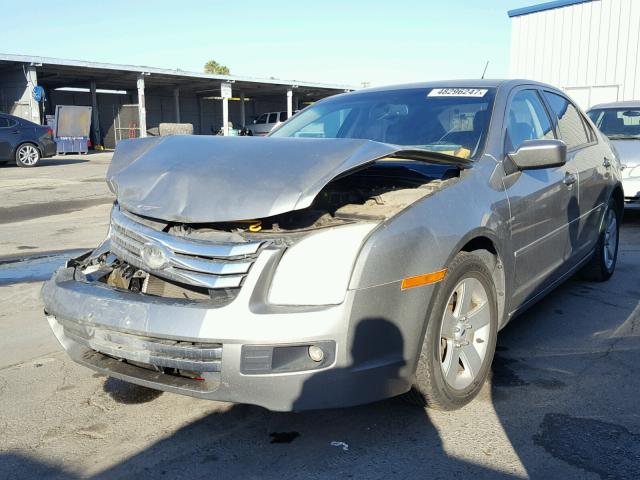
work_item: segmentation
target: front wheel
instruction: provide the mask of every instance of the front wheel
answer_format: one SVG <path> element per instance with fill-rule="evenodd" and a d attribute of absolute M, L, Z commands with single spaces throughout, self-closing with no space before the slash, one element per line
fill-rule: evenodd
<path fill-rule="evenodd" d="M 430 315 L 423 344 L 418 363 L 414 387 L 407 395 L 407 399 L 414 403 L 441 410 L 452 410 L 460 408 L 471 401 L 480 391 L 489 373 L 495 350 L 498 320 L 496 291 L 490 271 L 480 257 L 471 253 L 460 252 L 454 259 L 438 292 Z"/>
<path fill-rule="evenodd" d="M 619 242 L 619 217 L 614 199 L 610 199 L 604 214 L 603 222 L 594 254 L 590 261 L 584 266 L 580 273 L 583 278 L 587 280 L 600 282 L 608 280 L 612 276 L 616 266 Z"/>
<path fill-rule="evenodd" d="M 40 152 L 37 147 L 31 144 L 23 144 L 18 147 L 15 157 L 16 159 L 16 164 L 21 167 L 32 167 L 36 166 L 39 162 L 41 157 Z"/>

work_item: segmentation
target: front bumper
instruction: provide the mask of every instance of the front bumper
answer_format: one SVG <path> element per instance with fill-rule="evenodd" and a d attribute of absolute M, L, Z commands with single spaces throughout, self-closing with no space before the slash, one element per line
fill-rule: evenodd
<path fill-rule="evenodd" d="M 43 288 L 43 299 L 51 328 L 63 347 L 76 362 L 108 375 L 151 388 L 213 400 L 254 404 L 278 411 L 341 407 L 370 402 L 402 393 L 410 388 L 415 365 L 405 359 L 408 348 L 403 348 L 402 338 L 397 342 L 388 334 L 391 323 L 386 320 L 372 320 L 373 310 L 394 309 L 385 299 L 400 292 L 400 286 L 393 284 L 349 292 L 341 305 L 314 307 L 281 307 L 269 305 L 262 299 L 259 272 L 268 272 L 274 257 L 269 254 L 260 256 L 236 298 L 225 306 L 214 306 L 206 302 L 187 301 L 155 297 L 114 289 L 105 285 L 74 280 L 72 268 L 60 269 Z M 305 348 L 309 345 L 322 345 L 328 354 L 320 365 L 290 369 L 265 368 L 264 356 L 274 355 L 274 349 L 289 345 Z M 148 369 L 148 364 L 198 371 L 197 379 L 167 374 L 165 369 Z M 357 324 L 369 324 L 366 334 L 354 339 Z M 288 367 L 286 358 L 279 363 Z"/>

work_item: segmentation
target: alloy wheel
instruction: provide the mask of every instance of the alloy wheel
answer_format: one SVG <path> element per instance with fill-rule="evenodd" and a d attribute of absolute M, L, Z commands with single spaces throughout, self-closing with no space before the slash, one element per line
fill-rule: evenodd
<path fill-rule="evenodd" d="M 20 163 L 27 166 L 31 166 L 35 165 L 38 161 L 40 156 L 37 148 L 31 145 L 24 145 L 19 148 L 18 154 L 18 158 Z"/>
<path fill-rule="evenodd" d="M 450 296 L 442 319 L 440 335 L 440 359 L 443 376 L 448 385 L 455 390 L 461 390 L 467 388 L 478 376 L 484 363 L 491 331 L 491 310 L 486 289 L 480 281 L 473 277 L 466 277 L 461 280 L 454 289 Z"/>

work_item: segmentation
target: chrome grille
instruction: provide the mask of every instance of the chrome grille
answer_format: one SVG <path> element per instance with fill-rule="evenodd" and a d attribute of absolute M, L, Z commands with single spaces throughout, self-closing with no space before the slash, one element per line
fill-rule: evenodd
<path fill-rule="evenodd" d="M 159 277 L 199 287 L 214 289 L 239 287 L 256 258 L 262 242 L 228 243 L 213 243 L 183 238 L 158 231 L 134 221 L 120 211 L 119 207 L 115 206 L 112 211 L 110 241 L 112 254 L 133 266 L 151 273 Z M 164 247 L 169 254 L 167 267 L 158 270 L 150 269 L 141 258 L 142 247 L 148 243 Z"/>

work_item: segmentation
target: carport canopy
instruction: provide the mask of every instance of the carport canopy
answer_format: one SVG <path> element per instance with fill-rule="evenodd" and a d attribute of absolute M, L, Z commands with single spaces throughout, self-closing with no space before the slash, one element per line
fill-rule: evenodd
<path fill-rule="evenodd" d="M 145 92 L 154 92 L 172 95 L 175 101 L 175 121 L 180 122 L 180 96 L 185 94 L 194 95 L 199 98 L 221 100 L 223 104 L 222 127 L 227 134 L 228 117 L 227 98 L 223 98 L 221 90 L 224 83 L 230 86 L 235 100 L 240 100 L 242 123 L 245 124 L 245 99 L 275 99 L 284 106 L 290 116 L 299 103 L 309 103 L 337 93 L 354 90 L 354 86 L 328 84 L 294 80 L 268 79 L 231 75 L 217 75 L 143 66 L 125 65 L 22 55 L 0 54 L 0 88 L 3 73 L 16 71 L 25 74 L 27 90 L 34 83 L 43 86 L 48 91 L 64 88 L 74 88 L 89 89 L 94 109 L 97 115 L 97 100 L 96 89 L 133 92 L 137 92 L 141 136 L 145 135 L 147 130 L 146 119 Z M 41 120 L 38 105 L 34 107 L 29 90 L 26 96 L 31 106 L 31 119 Z"/>

